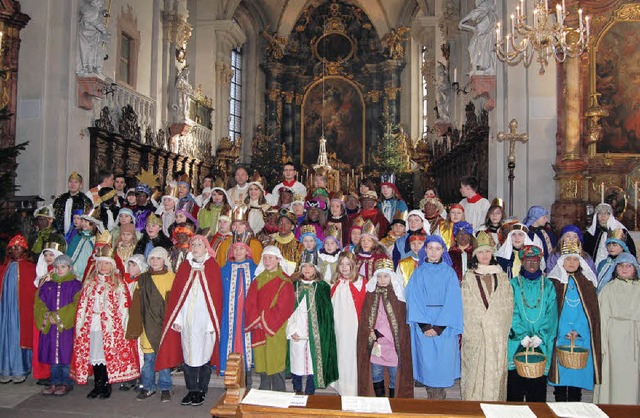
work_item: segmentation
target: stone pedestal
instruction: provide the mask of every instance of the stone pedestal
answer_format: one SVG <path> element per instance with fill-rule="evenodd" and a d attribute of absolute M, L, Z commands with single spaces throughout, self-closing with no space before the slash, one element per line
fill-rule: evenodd
<path fill-rule="evenodd" d="M 489 112 L 495 108 L 496 82 L 496 75 L 472 75 L 470 78 L 469 86 L 473 99 L 483 98 L 484 100 L 482 106 L 485 111 Z"/>
<path fill-rule="evenodd" d="M 97 76 L 76 76 L 77 86 L 77 106 L 82 109 L 89 110 L 93 110 L 94 106 L 94 100 L 98 100 L 104 97 L 105 92 L 109 84 L 103 79 Z"/>

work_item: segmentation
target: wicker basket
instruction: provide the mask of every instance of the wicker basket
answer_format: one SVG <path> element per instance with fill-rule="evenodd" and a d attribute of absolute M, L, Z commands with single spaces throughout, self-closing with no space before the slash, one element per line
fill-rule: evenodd
<path fill-rule="evenodd" d="M 586 367 L 589 356 L 589 350 L 582 347 L 575 347 L 574 340 L 572 338 L 570 346 L 560 346 L 556 347 L 556 354 L 561 365 L 566 368 L 573 369 L 582 369 Z"/>
<path fill-rule="evenodd" d="M 514 362 L 518 375 L 525 378 L 538 378 L 544 375 L 547 359 L 544 354 L 535 352 L 532 347 L 527 347 L 525 351 L 514 355 Z"/>

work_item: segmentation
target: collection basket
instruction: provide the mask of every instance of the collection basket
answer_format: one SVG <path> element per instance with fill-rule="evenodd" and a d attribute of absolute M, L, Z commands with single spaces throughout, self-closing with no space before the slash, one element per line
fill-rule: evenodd
<path fill-rule="evenodd" d="M 560 346 L 556 347 L 556 354 L 561 365 L 566 368 L 573 369 L 582 369 L 586 367 L 589 355 L 589 350 L 582 347 L 575 347 L 574 339 L 570 339 L 571 343 L 570 346 Z"/>
<path fill-rule="evenodd" d="M 547 359 L 545 355 L 534 351 L 532 347 L 527 347 L 525 351 L 514 355 L 514 362 L 518 375 L 525 378 L 538 378 L 544 375 Z"/>

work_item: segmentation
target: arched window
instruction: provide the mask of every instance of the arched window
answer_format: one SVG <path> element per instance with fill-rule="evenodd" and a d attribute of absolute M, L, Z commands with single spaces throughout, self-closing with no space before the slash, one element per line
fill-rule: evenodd
<path fill-rule="evenodd" d="M 230 96 L 229 119 L 229 139 L 234 142 L 241 137 L 242 125 L 242 66 L 243 60 L 241 48 L 236 48 L 231 51 L 231 69 L 233 74 L 230 85 Z"/>

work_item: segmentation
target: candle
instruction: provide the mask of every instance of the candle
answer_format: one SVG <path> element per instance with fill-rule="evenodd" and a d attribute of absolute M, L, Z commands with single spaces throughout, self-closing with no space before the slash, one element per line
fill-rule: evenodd
<path fill-rule="evenodd" d="M 604 182 L 601 182 L 601 203 L 604 203 L 605 192 L 604 189 Z"/>
<path fill-rule="evenodd" d="M 507 34 L 506 37 L 506 53 L 509 53 L 510 39 L 510 34 Z"/>
<path fill-rule="evenodd" d="M 562 0 L 562 11 L 563 9 L 566 13 L 566 9 L 565 0 Z"/>
<path fill-rule="evenodd" d="M 545 11 L 548 11 L 548 0 L 545 0 Z"/>
<path fill-rule="evenodd" d="M 582 31 L 583 27 L 582 10 L 583 9 L 579 9 L 578 11 L 579 17 L 579 23 L 580 31 Z"/>
<path fill-rule="evenodd" d="M 537 29 L 538 23 L 538 18 L 537 13 L 538 15 L 538 9 L 534 9 L 533 14 L 533 23 L 534 29 Z"/>
<path fill-rule="evenodd" d="M 516 16 L 519 17 L 521 16 L 520 7 L 521 6 L 517 6 L 516 9 Z"/>
<path fill-rule="evenodd" d="M 454 67 L 453 76 L 453 82 L 456 83 L 457 81 L 457 67 Z"/>
<path fill-rule="evenodd" d="M 638 198 L 637 193 L 638 195 L 638 181 L 636 180 L 634 184 L 634 208 L 637 212 L 637 206 Z"/>
<path fill-rule="evenodd" d="M 520 8 L 522 16 L 525 16 L 526 18 L 525 5 L 524 0 L 520 0 Z"/>
<path fill-rule="evenodd" d="M 348 192 L 349 189 L 349 174 L 347 171 L 346 184 L 346 188 Z"/>
<path fill-rule="evenodd" d="M 336 190 L 340 190 L 341 188 L 340 186 L 339 171 L 336 171 Z"/>
<path fill-rule="evenodd" d="M 589 24 L 590 20 L 590 16 L 587 15 L 585 18 L 586 24 L 586 42 L 588 42 L 590 33 L 590 28 Z"/>
<path fill-rule="evenodd" d="M 501 35 L 501 31 L 500 22 L 498 22 L 496 26 L 496 43 L 498 44 L 500 43 Z"/>
<path fill-rule="evenodd" d="M 2 47 L 3 33 L 4 32 L 0 31 L 0 49 L 1 51 Z"/>
<path fill-rule="evenodd" d="M 511 21 L 511 33 L 514 34 L 515 34 L 515 18 L 514 14 L 512 14 L 510 15 Z"/>

